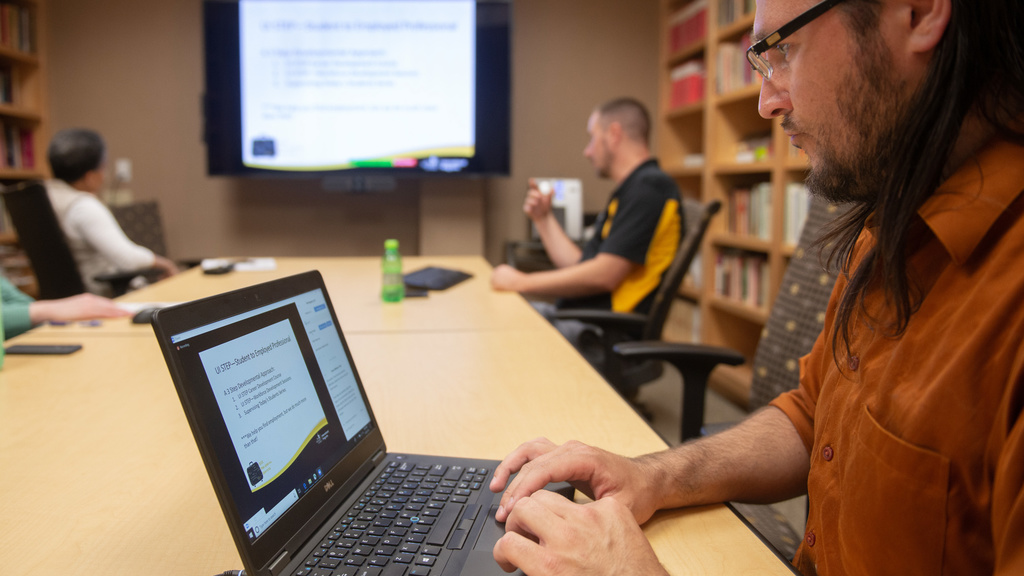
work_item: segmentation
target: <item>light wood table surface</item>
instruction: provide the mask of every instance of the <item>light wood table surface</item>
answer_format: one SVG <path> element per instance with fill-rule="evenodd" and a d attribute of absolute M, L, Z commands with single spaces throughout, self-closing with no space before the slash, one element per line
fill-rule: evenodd
<path fill-rule="evenodd" d="M 35 574 L 134 575 L 141 573 L 209 576 L 241 565 L 156 342 L 148 326 L 141 332 L 78 331 L 75 335 L 83 350 L 68 356 L 9 356 L 0 374 L 0 512 L 0 565 L 7 576 Z M 353 357 L 390 451 L 500 459 L 523 440 L 543 435 L 559 443 L 574 438 L 631 456 L 665 448 L 665 444 L 554 330 L 542 322 L 509 327 L 429 331 L 419 328 L 346 332 Z M 672 574 L 787 574 L 792 573 L 727 508 L 720 505 L 661 513 L 643 527 L 660 558 Z M 53 343 L 58 335 L 52 331 L 33 331 L 14 340 L 18 343 Z M 377 321 L 364 318 L 364 327 Z"/>
<path fill-rule="evenodd" d="M 344 333 L 424 331 L 495 330 L 534 328 L 543 323 L 529 304 L 517 294 L 495 292 L 490 286 L 490 266 L 482 257 L 446 256 L 442 257 L 406 257 L 403 262 L 405 271 L 410 272 L 426 266 L 436 266 L 460 270 L 472 274 L 473 278 L 443 291 L 430 291 L 427 297 L 409 298 L 398 304 L 382 303 L 380 296 L 381 282 L 380 259 L 372 257 L 340 258 L 276 258 L 276 269 L 272 271 L 234 272 L 218 275 L 206 275 L 197 267 L 121 297 L 118 301 L 130 304 L 184 302 L 311 270 L 320 270 Z M 152 333 L 150 326 L 133 324 L 128 317 L 87 323 L 74 323 L 64 326 L 43 326 L 36 329 L 37 333 L 71 336 L 83 333 Z"/>

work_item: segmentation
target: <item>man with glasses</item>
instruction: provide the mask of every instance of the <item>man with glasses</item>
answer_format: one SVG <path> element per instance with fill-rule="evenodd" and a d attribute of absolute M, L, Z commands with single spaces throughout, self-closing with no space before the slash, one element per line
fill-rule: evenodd
<path fill-rule="evenodd" d="M 1012 0 L 758 0 L 749 62 L 763 77 L 758 111 L 766 118 L 779 117 L 792 143 L 806 151 L 811 165 L 806 181 L 813 194 L 854 205 L 825 235 L 833 260 L 843 266 L 818 342 L 800 364 L 801 385 L 731 430 L 657 454 L 628 459 L 574 442 L 557 446 L 543 438 L 521 445 L 496 470 L 491 488 L 499 491 L 517 470 L 502 500 L 497 519 L 507 521 L 507 532 L 493 550 L 504 568 L 518 567 L 530 574 L 664 574 L 639 527 L 657 510 L 725 501 L 772 502 L 807 493 L 810 506 L 805 536 L 793 562 L 803 574 L 1024 574 L 1024 276 L 1020 264 L 1024 237 L 1024 4 Z M 579 506 L 539 489 L 550 481 L 570 480 L 597 501 Z"/>

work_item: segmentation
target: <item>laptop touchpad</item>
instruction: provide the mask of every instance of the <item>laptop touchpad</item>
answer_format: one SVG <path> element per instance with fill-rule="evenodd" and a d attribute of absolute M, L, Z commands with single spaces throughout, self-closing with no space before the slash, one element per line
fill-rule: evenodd
<path fill-rule="evenodd" d="M 461 573 L 465 575 L 496 576 L 505 576 L 509 573 L 504 572 L 493 558 L 493 548 L 496 543 L 505 533 L 505 524 L 496 522 L 495 515 L 498 505 L 493 505 L 489 510 L 478 538 Z M 553 491 L 567 498 L 573 498 L 575 491 L 573 487 L 567 483 L 549 484 L 545 489 Z M 523 576 L 523 572 L 517 570 L 512 576 Z"/>

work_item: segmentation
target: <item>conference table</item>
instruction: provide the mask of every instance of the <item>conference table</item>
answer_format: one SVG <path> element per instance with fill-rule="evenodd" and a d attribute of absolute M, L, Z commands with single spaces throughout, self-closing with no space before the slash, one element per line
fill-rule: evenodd
<path fill-rule="evenodd" d="M 242 567 L 150 326 L 114 319 L 95 325 L 41 326 L 7 343 L 79 343 L 83 349 L 67 356 L 8 356 L 0 373 L 0 569 L 4 575 L 50 574 L 134 575 L 142 573 L 206 576 Z M 629 456 L 665 449 L 665 443 L 522 297 L 489 289 L 489 265 L 480 257 L 417 258 L 406 258 L 405 270 L 433 264 L 469 271 L 474 277 L 448 290 L 390 305 L 379 301 L 379 258 L 278 258 L 274 270 L 209 276 L 195 269 L 122 297 L 126 303 L 180 302 L 311 269 L 321 271 L 389 451 L 499 459 L 523 441 L 542 435 L 558 443 L 575 438 Z M 671 574 L 792 574 L 791 569 L 724 505 L 660 512 L 642 528 Z M 415 420 L 430 422 L 428 426 L 409 426 Z"/>

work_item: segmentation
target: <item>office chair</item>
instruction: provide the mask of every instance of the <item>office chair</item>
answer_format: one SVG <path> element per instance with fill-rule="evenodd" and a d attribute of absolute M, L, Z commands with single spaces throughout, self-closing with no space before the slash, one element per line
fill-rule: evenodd
<path fill-rule="evenodd" d="M 167 257 L 168 253 L 161 213 L 158 202 L 154 200 L 148 201 L 138 201 L 122 205 L 110 206 L 110 211 L 128 238 L 135 243 L 149 249 L 157 255 Z M 197 266 L 202 262 L 201 258 L 174 260 L 181 270 Z"/>
<path fill-rule="evenodd" d="M 39 182 L 23 182 L 2 191 L 3 200 L 18 235 L 18 241 L 28 257 L 38 281 L 40 299 L 56 299 L 76 295 L 86 291 L 81 275 L 43 184 Z M 115 296 L 125 294 L 132 278 L 157 271 L 147 269 L 136 271 L 99 275 L 95 279 L 110 284 Z"/>
<path fill-rule="evenodd" d="M 664 326 L 679 288 L 699 249 L 711 220 L 722 206 L 717 199 L 705 204 L 684 197 L 685 232 L 676 253 L 657 290 L 649 312 L 645 314 L 637 313 L 623 313 L 604 310 L 584 309 L 572 309 L 560 310 L 556 316 L 560 319 L 573 319 L 599 327 L 602 353 L 596 361 L 596 367 L 610 384 L 624 397 L 631 400 L 635 398 L 640 385 L 653 381 L 662 374 L 662 361 L 638 360 L 613 353 L 614 346 L 620 343 L 637 340 L 649 341 L 661 339 Z M 716 363 L 739 364 L 744 360 L 741 355 L 723 349 L 715 358 Z"/>
<path fill-rule="evenodd" d="M 815 244 L 823 228 L 847 209 L 814 198 L 796 249 L 784 274 L 781 286 L 755 351 L 747 410 L 752 412 L 766 405 L 780 393 L 796 388 L 799 384 L 799 358 L 809 353 L 823 326 L 824 316 L 838 272 L 823 269 L 820 256 L 822 248 Z M 641 341 L 618 344 L 613 351 L 619 356 L 636 360 L 663 360 L 673 365 L 682 375 L 684 391 L 681 428 L 682 441 L 729 426 L 703 426 L 705 391 L 708 377 L 721 358 L 734 359 L 740 355 L 727 349 L 693 344 Z M 792 558 L 800 539 L 786 520 L 772 506 L 731 503 L 732 508 L 752 525 L 784 556 Z"/>
<path fill-rule="evenodd" d="M 148 249 L 161 256 L 168 256 L 159 205 L 156 201 L 139 201 L 122 205 L 110 206 L 110 210 L 127 237 L 135 243 Z"/>
<path fill-rule="evenodd" d="M 798 359 L 810 351 L 823 326 L 824 315 L 838 271 L 823 270 L 820 256 L 822 248 L 815 244 L 825 226 L 845 211 L 846 207 L 839 207 L 814 198 L 797 246 L 783 277 L 781 287 L 755 351 L 747 410 L 751 412 L 765 405 L 780 393 L 796 388 L 799 382 Z M 614 347 L 614 355 L 631 360 L 662 360 L 671 364 L 683 375 L 684 399 L 681 427 L 681 440 L 700 436 L 703 423 L 703 402 L 708 374 L 719 363 L 736 365 L 743 362 L 731 362 L 741 355 L 728 349 L 702 345 L 648 340 L 620 343 Z"/>

